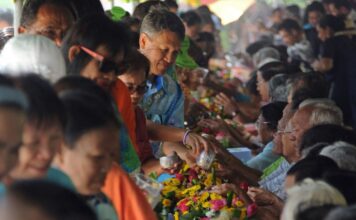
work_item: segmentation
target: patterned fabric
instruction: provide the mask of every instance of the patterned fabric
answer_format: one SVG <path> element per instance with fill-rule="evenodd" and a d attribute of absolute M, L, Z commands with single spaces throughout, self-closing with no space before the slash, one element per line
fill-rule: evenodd
<path fill-rule="evenodd" d="M 273 163 L 269 166 L 263 170 L 263 176 L 262 174 L 261 179 L 263 179 L 270 175 L 273 172 L 277 169 L 284 160 L 284 159 L 285 158 L 281 157 L 278 159 Z"/>
<path fill-rule="evenodd" d="M 284 184 L 287 172 L 290 168 L 293 165 L 284 159 L 280 165 L 276 170 L 266 177 L 259 182 L 260 187 L 273 193 L 279 197 L 280 199 L 285 200 L 287 195 L 284 188 Z"/>
<path fill-rule="evenodd" d="M 184 127 L 184 96 L 180 87 L 169 75 L 166 74 L 162 76 L 156 76 L 150 81 L 149 79 L 147 82 L 148 90 L 144 96 L 140 106 L 145 112 L 146 118 L 156 123 L 164 125 L 168 125 L 181 128 Z M 157 154 L 160 144 L 159 142 L 153 142 L 152 145 L 154 154 Z"/>
<path fill-rule="evenodd" d="M 97 215 L 98 219 L 99 220 L 117 220 L 119 219 L 117 214 L 111 203 L 107 197 L 102 193 L 97 194 L 99 195 L 91 196 L 83 196 L 83 197 L 86 201 L 90 207 L 92 207 Z"/>
<path fill-rule="evenodd" d="M 252 168 L 262 171 L 269 166 L 274 162 L 280 158 L 280 156 L 273 153 L 274 142 L 272 141 L 265 146 L 262 152 L 247 162 L 246 165 Z"/>

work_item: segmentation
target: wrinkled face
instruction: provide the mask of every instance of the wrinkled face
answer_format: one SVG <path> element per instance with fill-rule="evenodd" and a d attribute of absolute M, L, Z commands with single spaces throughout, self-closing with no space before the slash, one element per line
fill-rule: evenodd
<path fill-rule="evenodd" d="M 15 166 L 18 160 L 18 153 L 19 149 L 22 144 L 22 135 L 25 122 L 26 118 L 25 113 L 22 111 L 11 108 L 0 108 L 0 179 L 7 175 L 10 170 Z"/>
<path fill-rule="evenodd" d="M 141 70 L 134 73 L 125 73 L 119 76 L 119 79 L 127 86 L 130 93 L 131 100 L 133 105 L 135 106 L 139 103 L 142 98 L 144 94 L 143 90 L 142 88 L 146 87 L 146 75 L 145 70 Z"/>
<path fill-rule="evenodd" d="M 294 144 L 294 145 L 299 147 L 303 136 L 306 130 L 307 131 L 310 127 L 310 125 L 309 120 L 311 112 L 309 110 L 305 109 L 302 108 L 295 113 L 291 120 L 291 125 L 290 129 L 291 133 L 290 135 L 290 139 Z"/>
<path fill-rule="evenodd" d="M 39 8 L 35 22 L 28 27 L 21 27 L 19 30 L 20 32 L 25 33 L 42 35 L 47 37 L 55 42 L 57 46 L 61 46 L 63 38 L 67 31 L 73 23 L 74 19 L 72 15 L 68 9 L 54 5 L 50 4 L 44 4 Z"/>
<path fill-rule="evenodd" d="M 24 201 L 12 195 L 11 195 L 6 197 L 6 198 L 2 203 L 0 208 L 1 210 L 0 219 L 5 220 L 24 220 L 22 219 L 31 220 L 55 220 L 42 210 L 34 205 Z"/>
<path fill-rule="evenodd" d="M 116 74 L 114 70 L 110 72 L 105 73 L 105 72 L 100 71 L 100 61 L 96 60 L 97 59 L 92 58 L 89 62 L 82 70 L 80 74 L 80 75 L 84 77 L 92 80 L 96 82 L 99 86 L 103 88 L 104 90 L 109 91 L 110 89 L 114 84 L 116 80 Z M 95 52 L 113 61 L 118 65 L 123 62 L 123 60 L 124 54 L 122 53 L 117 54 L 114 58 L 109 57 L 109 53 L 107 49 L 103 46 L 100 46 Z"/>
<path fill-rule="evenodd" d="M 175 61 L 180 49 L 181 44 L 180 40 L 176 34 L 170 31 L 162 31 L 159 33 L 157 33 L 152 36 L 149 36 L 145 33 L 141 33 L 140 38 L 140 51 L 149 59 L 150 63 L 150 72 L 155 75 L 163 75 L 167 70 Z"/>
<path fill-rule="evenodd" d="M 62 146 L 59 165 L 60 169 L 66 173 L 70 177 L 79 193 L 83 195 L 94 195 L 100 192 L 100 190 L 104 183 L 107 174 L 112 164 L 114 158 L 117 158 L 119 134 L 118 129 L 109 126 L 107 127 L 99 128 L 87 132 L 80 137 L 70 149 L 68 146 Z"/>
<path fill-rule="evenodd" d="M 279 34 L 283 41 L 287 46 L 291 46 L 298 42 L 298 32 L 294 30 L 290 32 L 288 32 L 285 30 L 281 30 L 280 29 Z"/>
<path fill-rule="evenodd" d="M 279 120 L 278 124 L 277 131 L 274 135 L 274 140 L 273 138 L 274 144 L 273 152 L 278 155 L 282 155 L 283 153 L 283 149 L 282 138 L 285 134 L 284 131 L 288 122 L 292 116 L 291 109 L 291 104 L 288 104 L 284 109 L 282 118 Z"/>
<path fill-rule="evenodd" d="M 265 102 L 269 101 L 269 97 L 268 82 L 267 82 L 264 80 L 260 71 L 258 71 L 257 76 L 257 89 L 259 92 L 263 102 L 264 100 Z"/>
<path fill-rule="evenodd" d="M 186 35 L 192 39 L 193 40 L 195 40 L 198 36 L 199 32 L 200 34 L 201 29 L 201 25 L 199 24 L 197 24 L 189 26 L 185 23 L 184 24 L 186 32 Z"/>
<path fill-rule="evenodd" d="M 326 27 L 327 28 L 323 28 L 318 25 L 316 27 L 318 34 L 319 39 L 324 42 L 328 39 L 332 37 L 332 34 L 330 28 Z"/>
<path fill-rule="evenodd" d="M 295 160 L 298 156 L 299 155 L 297 147 L 295 142 L 291 140 L 291 135 L 292 125 L 291 121 L 293 120 L 290 120 L 287 124 L 286 128 L 285 129 L 285 133 L 282 137 L 283 152 L 283 156 L 289 161 Z"/>
<path fill-rule="evenodd" d="M 268 128 L 267 123 L 268 123 L 261 114 L 258 118 L 256 122 L 256 126 L 260 140 L 263 144 L 267 144 L 269 142 L 273 139 L 273 132 Z"/>
<path fill-rule="evenodd" d="M 40 178 L 45 176 L 50 166 L 55 154 L 59 148 L 62 141 L 63 135 L 61 127 L 59 122 L 51 123 L 51 126 L 44 126 L 38 127 L 33 123 L 27 122 L 25 125 L 23 135 L 23 144 L 19 152 L 19 159 L 18 163 L 14 169 L 10 172 L 10 177 L 14 179 L 27 179 Z"/>
<path fill-rule="evenodd" d="M 320 12 L 316 11 L 310 11 L 308 14 L 308 23 L 312 25 L 313 27 L 317 27 L 315 26 L 319 23 L 321 16 L 322 16 Z"/>

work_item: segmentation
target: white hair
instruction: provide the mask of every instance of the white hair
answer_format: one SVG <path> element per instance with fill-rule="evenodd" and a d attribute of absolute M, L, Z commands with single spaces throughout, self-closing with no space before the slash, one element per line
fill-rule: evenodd
<path fill-rule="evenodd" d="M 259 50 L 254 54 L 252 58 L 254 63 L 255 67 L 261 66 L 262 63 L 265 59 L 270 58 L 277 60 L 280 60 L 281 58 L 279 51 L 277 49 L 270 47 L 266 47 Z"/>
<path fill-rule="evenodd" d="M 324 124 L 328 124 L 343 125 L 343 115 L 342 111 L 332 100 L 328 99 L 308 99 L 304 101 L 299 105 L 299 109 L 309 108 L 313 108 L 312 109 L 309 119 L 309 123 L 311 127 L 318 125 Z"/>
<path fill-rule="evenodd" d="M 341 169 L 343 169 L 351 171 L 356 172 L 356 146 L 350 144 L 345 142 L 339 141 L 333 144 L 326 147 L 321 150 L 320 155 L 328 157 L 335 161 Z"/>
<path fill-rule="evenodd" d="M 288 198 L 283 210 L 281 218 L 283 220 L 295 220 L 298 213 L 303 211 L 309 208 L 322 206 L 327 204 L 334 205 L 345 205 L 347 204 L 346 200 L 342 194 L 338 190 L 326 183 L 322 181 L 315 181 L 309 178 L 287 190 Z"/>
<path fill-rule="evenodd" d="M 49 39 L 43 36 L 35 35 L 22 34 L 9 40 L 1 52 L 0 57 L 0 73 L 16 76 L 24 74 L 33 73 L 38 74 L 51 81 L 54 82 L 66 75 L 66 68 L 64 59 L 58 47 Z"/>

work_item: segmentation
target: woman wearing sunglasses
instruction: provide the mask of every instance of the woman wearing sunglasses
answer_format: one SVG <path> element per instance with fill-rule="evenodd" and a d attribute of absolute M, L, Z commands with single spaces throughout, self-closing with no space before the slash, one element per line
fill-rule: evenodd
<path fill-rule="evenodd" d="M 132 172 L 139 169 L 140 163 L 136 153 L 135 116 L 133 107 L 131 103 L 129 91 L 123 83 L 117 79 L 118 75 L 124 72 L 124 68 L 123 61 L 129 49 L 130 43 L 128 32 L 125 27 L 112 21 L 103 14 L 97 14 L 85 17 L 79 20 L 68 32 L 63 41 L 62 48 L 62 52 L 66 61 L 68 71 L 70 75 L 79 75 L 94 81 L 111 94 L 122 119 L 125 125 L 123 129 L 120 129 L 120 158 L 116 161 L 119 161 L 121 166 L 128 172 Z"/>

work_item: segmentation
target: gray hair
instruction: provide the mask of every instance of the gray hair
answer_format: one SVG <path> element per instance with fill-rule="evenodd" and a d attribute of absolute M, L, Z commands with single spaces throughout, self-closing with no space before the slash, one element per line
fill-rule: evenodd
<path fill-rule="evenodd" d="M 281 60 L 280 54 L 279 51 L 274 48 L 270 47 L 267 47 L 260 49 L 257 53 L 253 55 L 253 62 L 256 67 L 259 66 L 260 63 L 267 58 L 272 58 L 277 60 Z"/>
<path fill-rule="evenodd" d="M 278 74 L 274 76 L 268 81 L 269 91 L 269 92 L 271 99 L 271 101 L 274 102 L 279 101 L 286 102 L 288 101 L 289 87 L 287 82 L 289 77 L 285 74 Z"/>
<path fill-rule="evenodd" d="M 345 142 L 339 141 L 340 142 L 335 142 L 335 143 L 326 147 L 321 150 L 320 155 L 328 157 L 335 161 L 340 168 L 343 169 L 355 172 L 356 170 L 356 146 L 350 144 Z"/>
<path fill-rule="evenodd" d="M 356 218 L 356 207 L 354 204 L 353 206 L 345 207 L 340 207 L 333 210 L 329 213 L 325 219 L 326 220 L 355 220 Z"/>
<path fill-rule="evenodd" d="M 311 108 L 312 109 L 309 120 L 310 125 L 313 126 L 324 124 L 328 124 L 343 125 L 343 114 L 341 109 L 337 106 L 335 104 L 332 100 L 328 99 L 307 99 L 300 104 L 299 109 L 307 108 Z"/>
<path fill-rule="evenodd" d="M 144 18 L 141 24 L 141 26 L 140 33 L 144 33 L 150 36 L 151 37 L 158 33 L 159 33 L 166 30 L 170 31 L 176 34 L 182 42 L 185 36 L 185 29 L 183 24 L 180 18 L 175 14 L 164 9 L 155 9 L 151 11 L 144 17 Z"/>
<path fill-rule="evenodd" d="M 309 178 L 300 183 L 296 185 L 287 191 L 288 195 L 288 198 L 283 210 L 281 218 L 283 220 L 295 220 L 299 212 L 303 211 L 309 208 L 321 206 L 328 204 L 335 205 L 345 205 L 347 204 L 346 200 L 342 194 L 338 190 L 326 183 L 322 181 L 315 181 Z"/>

